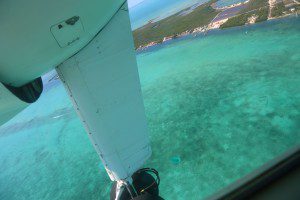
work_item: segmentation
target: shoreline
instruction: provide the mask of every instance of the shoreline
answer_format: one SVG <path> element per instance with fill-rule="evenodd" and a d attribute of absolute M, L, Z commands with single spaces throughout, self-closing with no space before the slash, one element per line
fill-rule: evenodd
<path fill-rule="evenodd" d="M 223 7 L 217 8 L 216 5 L 217 0 L 210 0 L 208 3 L 199 5 L 194 9 L 203 6 L 197 12 L 198 16 L 205 17 L 200 15 L 204 13 L 211 17 L 203 23 L 196 24 L 191 21 L 191 26 L 185 28 L 187 29 L 176 30 L 176 24 L 182 24 L 182 22 L 177 22 L 173 20 L 158 22 L 151 26 L 151 24 L 134 31 L 135 48 L 137 51 L 146 49 L 153 46 L 164 43 L 171 40 L 189 35 L 196 35 L 202 33 L 206 35 L 208 31 L 216 29 L 225 29 L 238 26 L 250 25 L 274 19 L 282 18 L 296 14 L 300 14 L 299 3 L 297 2 L 286 4 L 281 1 L 276 3 L 275 0 L 248 0 Z M 265 1 L 266 5 L 261 5 L 258 7 L 253 6 L 253 4 L 261 3 Z M 173 18 L 177 20 L 178 16 L 186 9 L 177 13 Z M 158 28 L 158 33 L 151 29 L 162 26 L 164 28 Z M 210 13 L 214 13 L 214 15 L 210 15 L 205 11 L 211 9 Z M 192 19 L 197 20 L 197 18 L 189 17 Z M 140 35 L 142 39 L 139 39 Z M 141 41 L 145 40 L 145 42 Z"/>
<path fill-rule="evenodd" d="M 142 47 L 137 48 L 136 51 L 137 52 L 139 53 L 145 51 L 150 48 L 156 46 L 160 45 L 173 40 L 180 39 L 187 36 L 191 36 L 195 37 L 200 34 L 204 34 L 204 36 L 209 32 L 207 31 L 215 30 L 219 30 L 219 31 L 223 30 L 227 30 L 231 28 L 242 27 L 253 25 L 260 23 L 260 22 L 256 23 L 248 23 L 244 25 L 240 26 L 236 26 L 224 29 L 205 26 L 206 28 L 206 29 L 203 27 L 198 27 L 192 30 L 184 31 L 183 33 L 174 35 L 172 36 L 165 37 L 163 41 L 161 42 L 151 42 L 148 44 Z M 291 14 L 286 14 L 281 16 L 269 18 L 263 22 L 271 21 L 284 18 L 291 17 L 291 16 L 298 17 L 298 14 L 296 13 L 289 13 Z M 228 19 L 227 17 L 226 22 Z M 192 31 L 195 30 L 197 31 Z"/>
<path fill-rule="evenodd" d="M 182 32 L 182 33 L 164 37 L 162 41 L 161 42 L 155 41 L 151 42 L 144 46 L 136 48 L 136 51 L 142 51 L 147 49 L 147 48 L 162 44 L 168 41 L 178 39 L 176 38 L 181 38 L 185 36 L 192 35 L 196 36 L 197 35 L 203 33 L 206 35 L 208 31 L 213 30 L 224 30 L 220 28 L 220 24 L 221 25 L 226 22 L 229 18 L 225 18 L 225 19 L 220 20 L 209 24 L 205 26 L 194 28 L 196 29 L 189 30 Z M 280 15 L 282 16 L 273 17 L 269 18 L 266 20 L 264 21 L 269 21 L 282 18 L 288 17 L 293 15 L 297 15 L 297 13 L 288 13 L 290 14 Z M 242 27 L 248 25 L 253 25 L 261 22 L 257 22 L 251 23 L 252 22 L 248 23 L 247 23 L 241 26 L 233 26 L 236 27 Z M 218 16 L 217 14 L 216 18 Z M 229 27 L 232 28 L 234 27 Z"/>
<path fill-rule="evenodd" d="M 223 12 L 229 9 L 234 8 L 245 5 L 250 2 L 250 0 L 246 0 L 245 2 L 236 3 L 228 6 L 220 7 L 221 8 L 216 7 L 216 3 L 212 3 L 211 6 L 214 9 L 218 11 L 220 11 L 211 21 L 208 25 L 199 27 L 197 27 L 191 30 L 187 30 L 181 33 L 164 37 L 162 41 L 153 41 L 143 46 L 136 48 L 136 50 L 142 50 L 155 45 L 164 43 L 165 42 L 174 39 L 185 36 L 187 35 L 197 33 L 195 34 L 206 32 L 210 30 L 219 28 L 220 26 L 228 20 L 228 18 L 227 18 L 220 20 L 214 22 L 215 19 Z M 194 9 L 197 7 L 203 5 L 201 4 L 196 4 L 193 6 L 197 5 Z M 179 13 L 180 14 L 182 11 L 179 12 Z"/>

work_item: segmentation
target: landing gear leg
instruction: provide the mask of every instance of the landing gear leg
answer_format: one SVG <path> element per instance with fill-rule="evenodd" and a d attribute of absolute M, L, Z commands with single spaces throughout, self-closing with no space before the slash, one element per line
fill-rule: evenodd
<path fill-rule="evenodd" d="M 130 180 L 121 181 L 117 181 L 113 183 L 113 185 L 111 189 L 110 198 L 112 200 L 163 200 L 159 195 L 159 186 L 160 180 L 158 172 L 154 169 L 150 168 L 144 168 L 139 170 L 133 174 Z"/>

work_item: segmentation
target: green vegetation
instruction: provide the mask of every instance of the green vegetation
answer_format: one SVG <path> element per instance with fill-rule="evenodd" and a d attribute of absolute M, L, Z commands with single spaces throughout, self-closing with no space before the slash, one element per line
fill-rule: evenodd
<path fill-rule="evenodd" d="M 204 26 L 210 23 L 210 22 L 219 12 L 212 8 L 210 5 L 218 0 L 212 0 L 194 9 L 191 13 L 184 15 L 180 15 L 180 12 L 154 23 L 149 23 L 142 27 L 133 31 L 135 46 L 137 48 L 140 46 L 142 46 L 154 41 L 157 42 L 161 42 L 165 36 L 175 36 L 183 32 L 192 30 L 197 27 Z"/>
<path fill-rule="evenodd" d="M 287 9 L 289 13 L 298 13 L 299 16 L 300 12 L 300 4 L 296 4 L 298 5 L 294 5 L 294 6 L 289 8 L 289 9 Z M 290 9 L 292 9 L 292 8 L 296 9 L 292 12 L 290 12 Z"/>
<path fill-rule="evenodd" d="M 185 14 L 183 13 L 191 8 L 188 8 L 173 15 L 159 21 L 155 22 L 150 22 L 142 27 L 137 29 L 133 31 L 134 40 L 136 48 L 142 47 L 152 42 L 157 43 L 163 42 L 164 37 L 169 37 L 174 38 L 185 32 L 189 33 L 193 31 L 196 27 L 202 27 L 206 26 L 222 11 L 214 9 L 212 5 L 219 0 L 211 0 L 204 4 L 199 6 L 189 13 Z M 246 5 L 237 15 L 230 18 L 223 24 L 220 27 L 221 29 L 238 26 L 242 26 L 246 24 L 249 20 L 253 23 L 261 22 L 268 19 L 269 11 L 269 5 L 268 0 L 250 0 Z M 283 0 L 286 2 L 281 2 L 276 4 L 271 13 L 272 17 L 277 17 L 282 15 L 286 12 L 293 13 L 284 7 L 287 2 L 293 4 L 293 0 Z M 299 5 L 294 5 L 293 8 L 295 8 L 296 12 L 299 11 Z M 252 16 L 256 18 L 251 19 Z"/>
<path fill-rule="evenodd" d="M 260 22 L 265 21 L 268 19 L 268 15 L 269 9 L 268 7 L 263 7 L 256 11 L 256 15 L 259 17 L 256 19 L 256 22 Z"/>
<path fill-rule="evenodd" d="M 292 0 L 283 0 L 284 4 L 287 4 L 285 5 L 290 4 L 296 3 Z"/>
<path fill-rule="evenodd" d="M 293 0 L 283 0 L 284 5 L 288 5 L 287 6 L 285 9 L 286 12 L 291 13 L 290 10 L 291 9 L 293 9 L 294 7 L 295 11 L 293 12 L 298 12 L 299 14 L 300 8 L 300 4 L 295 3 Z"/>
<path fill-rule="evenodd" d="M 269 0 L 250 0 L 250 1 L 245 8 L 240 11 L 240 13 L 244 13 L 254 10 L 264 7 L 268 7 L 269 6 L 268 1 Z"/>
<path fill-rule="evenodd" d="M 253 0 L 249 2 L 245 8 L 240 11 L 240 15 L 235 16 L 231 18 L 226 22 L 219 27 L 222 29 L 232 27 L 245 25 L 248 21 L 248 18 L 254 15 L 255 16 L 257 16 L 257 18 L 255 22 L 261 22 L 267 20 L 268 16 L 268 1 L 266 0 Z"/>
<path fill-rule="evenodd" d="M 221 29 L 232 27 L 245 25 L 245 24 L 248 20 L 248 18 L 252 15 L 249 13 L 245 14 L 243 14 L 229 18 L 225 23 L 220 26 Z"/>
<path fill-rule="evenodd" d="M 272 7 L 271 17 L 277 17 L 282 15 L 285 10 L 286 12 L 286 10 L 285 6 L 283 2 L 279 2 L 281 3 L 277 3 L 273 9 Z"/>

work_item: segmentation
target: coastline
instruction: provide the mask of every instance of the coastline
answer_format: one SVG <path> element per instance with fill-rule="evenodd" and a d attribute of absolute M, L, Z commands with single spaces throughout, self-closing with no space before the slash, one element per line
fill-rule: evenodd
<path fill-rule="evenodd" d="M 221 25 L 228 21 L 228 19 L 245 14 L 243 13 L 239 14 L 231 16 L 231 17 L 220 19 L 222 20 L 213 21 L 223 12 L 227 10 L 248 4 L 251 0 L 247 0 L 247 1 L 234 4 L 220 8 L 215 8 L 213 4 L 212 5 L 213 9 L 219 10 L 222 11 L 218 13 L 208 25 L 197 27 L 193 29 L 184 31 L 184 32 L 177 34 L 166 36 L 160 41 L 153 41 L 143 46 L 139 46 L 136 50 L 137 51 L 142 51 L 147 49 L 147 48 L 162 44 L 168 41 L 183 37 L 189 35 L 193 35 L 195 36 L 199 34 L 203 34 L 205 35 L 211 30 L 218 30 L 216 29 L 222 30 Z M 288 17 L 294 15 L 298 16 L 299 12 L 300 11 L 293 11 L 289 13 L 282 13 L 282 15 L 278 16 L 273 16 L 269 15 L 267 19 L 264 21 L 268 21 L 276 19 Z M 258 23 L 261 21 L 256 21 L 257 17 L 253 14 L 244 25 L 240 25 L 240 26 L 244 26 Z M 273 7 L 268 9 L 270 9 L 274 8 L 274 4 Z M 236 26 L 231 26 L 234 27 L 238 27 Z M 232 27 L 227 27 L 230 28 Z"/>
<path fill-rule="evenodd" d="M 187 34 L 180 37 L 176 37 L 176 38 L 165 41 L 166 42 L 156 43 L 155 45 L 149 46 L 146 48 L 140 49 L 136 49 L 136 53 L 139 54 L 155 51 L 158 49 L 162 48 L 166 45 L 172 44 L 174 42 L 183 40 L 188 39 L 192 39 L 196 37 L 203 37 L 211 35 L 215 35 L 224 34 L 222 33 L 228 34 L 228 30 L 229 31 L 236 29 L 238 30 L 244 27 L 247 27 L 251 29 L 252 26 L 253 28 L 257 25 L 263 25 L 263 23 L 255 23 L 253 24 L 246 24 L 242 26 L 237 26 L 229 28 L 223 29 L 217 28 L 219 29 L 211 29 L 206 32 L 208 33 L 203 34 L 203 32 L 200 32 L 196 34 Z M 284 20 L 290 18 L 295 18 L 297 17 L 296 14 L 291 14 L 289 15 L 282 16 L 275 18 L 274 18 L 264 21 L 266 23 L 270 23 L 275 22 L 275 24 L 277 20 Z M 244 33 L 247 34 L 248 30 Z"/>

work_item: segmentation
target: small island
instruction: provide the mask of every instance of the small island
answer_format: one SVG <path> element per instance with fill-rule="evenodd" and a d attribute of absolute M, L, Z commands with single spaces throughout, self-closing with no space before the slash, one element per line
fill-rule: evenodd
<path fill-rule="evenodd" d="M 214 29 L 222 29 L 256 23 L 281 17 L 289 16 L 293 14 L 297 15 L 300 14 L 300 2 L 297 0 L 248 0 L 242 3 L 239 3 L 220 8 L 215 5 L 218 0 L 211 0 L 206 3 L 194 5 L 159 21 L 151 20 L 145 25 L 133 31 L 135 46 L 136 50 L 142 50 L 154 45 L 162 43 L 169 40 L 190 34 L 205 33 L 209 30 Z"/>

